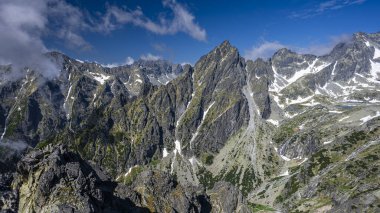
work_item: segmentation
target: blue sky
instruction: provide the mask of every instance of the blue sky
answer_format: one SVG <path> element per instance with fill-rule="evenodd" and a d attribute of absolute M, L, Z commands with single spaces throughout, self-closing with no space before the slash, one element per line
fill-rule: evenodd
<path fill-rule="evenodd" d="M 20 22 L 22 27 L 16 28 L 16 33 L 23 33 L 33 38 L 32 42 L 42 51 L 51 50 L 58 50 L 72 57 L 83 60 L 94 61 L 104 64 L 124 64 L 142 57 L 150 59 L 161 58 L 167 59 L 177 63 L 188 62 L 193 63 L 223 41 L 228 40 L 239 49 L 240 53 L 247 58 L 270 57 L 277 48 L 286 47 L 299 52 L 316 54 L 320 55 L 326 53 L 338 42 L 348 40 L 354 32 L 380 32 L 380 1 L 374 0 L 312 0 L 308 1 L 300 0 L 236 0 L 232 1 L 222 0 L 215 1 L 201 0 L 187 1 L 177 0 L 36 0 L 32 2 L 25 0 L 5 0 L 0 6 L 4 13 L 10 9 L 12 14 L 19 13 L 30 15 L 26 20 L 11 19 L 0 22 L 0 28 L 6 28 Z M 27 13 L 23 10 L 14 10 L 8 5 L 20 7 L 34 12 Z M 3 59 L 0 52 L 0 61 L 12 61 L 12 57 Z M 29 23 L 30 18 L 41 24 Z"/>

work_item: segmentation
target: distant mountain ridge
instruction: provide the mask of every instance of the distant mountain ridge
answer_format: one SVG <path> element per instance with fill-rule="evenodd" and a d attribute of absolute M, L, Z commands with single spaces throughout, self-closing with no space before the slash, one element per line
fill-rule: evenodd
<path fill-rule="evenodd" d="M 13 160 L 21 158 L 12 154 L 12 144 L 20 143 L 34 149 L 30 153 L 44 150 L 42 156 L 57 158 L 54 150 L 61 150 L 62 156 L 72 152 L 81 158 L 73 160 L 79 165 L 89 164 L 90 168 L 80 170 L 87 174 L 98 167 L 104 170 L 109 181 L 129 187 L 122 192 L 109 189 L 105 194 L 110 193 L 119 199 L 129 199 L 132 203 L 126 207 L 106 201 L 96 208 L 100 211 L 134 208 L 144 211 L 179 211 L 248 212 L 260 208 L 284 211 L 351 211 L 355 209 L 374 211 L 379 210 L 379 182 L 376 174 L 379 166 L 380 138 L 380 34 L 355 33 L 351 42 L 338 44 L 329 54 L 322 56 L 295 53 L 287 49 L 280 49 L 268 60 L 245 60 L 229 42 L 225 41 L 205 55 L 193 66 L 174 64 L 164 60 L 139 60 L 130 65 L 108 68 L 96 63 L 81 62 L 57 52 L 48 53 L 62 68 L 59 77 L 46 81 L 34 70 L 28 70 L 24 78 L 14 81 L 0 81 L 0 126 L 1 140 L 0 153 L 6 153 L 0 163 L 11 165 L 0 175 L 5 181 L 3 194 L 15 193 L 8 200 L 2 196 L 2 209 L 40 209 L 45 204 L 53 211 L 67 205 L 65 200 L 51 200 L 48 194 L 41 196 L 38 191 L 26 192 L 15 186 L 27 187 L 32 183 L 10 178 L 5 174 L 14 173 L 16 177 L 29 177 L 40 182 L 34 169 L 20 170 L 20 165 L 30 164 L 23 157 L 17 167 Z M 51 165 L 36 157 L 39 170 L 44 171 L 47 166 L 71 168 L 68 163 Z M 165 196 L 170 199 L 175 190 L 181 190 L 181 205 L 172 200 L 166 203 L 158 197 Z M 60 194 L 64 188 L 52 181 L 46 190 Z M 173 186 L 169 189 L 150 179 L 156 175 Z M 78 202 L 84 202 L 78 190 L 83 190 L 81 186 L 71 192 Z M 91 212 L 91 208 L 81 209 L 74 205 L 68 209 Z M 0 75 L 10 74 L 9 66 L 0 70 Z M 231 197 L 222 197 L 229 192 L 235 196 L 234 204 Z M 68 178 L 60 173 L 58 179 Z M 32 187 L 46 187 L 41 183 Z"/>

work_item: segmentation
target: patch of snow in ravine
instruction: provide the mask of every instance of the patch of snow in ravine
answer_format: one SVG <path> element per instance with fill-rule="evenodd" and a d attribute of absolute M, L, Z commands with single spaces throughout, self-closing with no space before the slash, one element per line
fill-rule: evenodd
<path fill-rule="evenodd" d="M 340 111 L 330 110 L 329 113 L 333 113 L 340 114 L 344 112 Z"/>
<path fill-rule="evenodd" d="M 188 159 L 191 165 L 194 166 L 198 164 L 200 164 L 195 157 L 196 156 L 192 156 L 192 157 Z"/>
<path fill-rule="evenodd" d="M 208 112 L 215 103 L 215 100 L 214 102 L 210 104 L 208 108 L 204 111 L 202 119 L 200 124 L 197 128 L 196 132 L 192 135 L 192 137 L 190 141 L 190 148 L 192 148 L 192 144 L 196 137 L 198 136 L 199 132 L 200 129 L 203 124 L 204 121 Z"/>
<path fill-rule="evenodd" d="M 380 117 L 380 113 L 378 110 L 375 115 L 371 116 L 371 115 L 366 116 L 360 119 L 362 121 L 361 125 L 362 125 L 367 122 L 377 117 Z"/>
<path fill-rule="evenodd" d="M 179 140 L 175 140 L 174 144 L 175 142 L 175 150 L 173 151 L 180 153 L 178 154 L 182 155 L 181 150 L 181 145 Z"/>
<path fill-rule="evenodd" d="M 167 157 L 169 153 L 168 152 L 166 148 L 164 148 L 163 151 L 163 158 Z"/>
<path fill-rule="evenodd" d="M 338 122 L 342 122 L 342 121 L 347 119 L 351 116 L 346 116 L 338 120 Z"/>
<path fill-rule="evenodd" d="M 135 165 L 135 166 L 130 167 L 128 171 L 126 172 L 124 176 L 127 177 L 129 175 L 133 168 L 137 167 L 139 165 Z"/>
<path fill-rule="evenodd" d="M 266 121 L 278 127 L 279 125 L 279 121 L 271 119 L 267 119 Z"/>
<path fill-rule="evenodd" d="M 106 80 L 107 80 L 111 77 L 103 74 L 95 73 L 91 73 L 90 71 L 90 73 L 96 81 L 98 81 L 100 84 L 104 84 Z"/>
<path fill-rule="evenodd" d="M 289 171 L 287 169 L 285 172 L 279 175 L 280 176 L 288 176 L 289 175 Z"/>
<path fill-rule="evenodd" d="M 280 155 L 281 158 L 286 161 L 289 161 L 292 160 L 287 157 L 283 155 Z"/>

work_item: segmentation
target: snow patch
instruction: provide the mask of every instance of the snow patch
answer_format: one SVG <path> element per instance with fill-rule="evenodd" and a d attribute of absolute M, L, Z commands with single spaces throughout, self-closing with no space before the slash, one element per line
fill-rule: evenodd
<path fill-rule="evenodd" d="M 371 60 L 370 59 L 371 65 L 370 78 L 366 78 L 371 82 L 376 83 L 380 83 L 378 79 L 378 73 L 380 73 L 380 63 L 378 62 L 374 62 Z"/>
<path fill-rule="evenodd" d="M 167 157 L 169 153 L 168 152 L 166 148 L 164 148 L 163 151 L 163 158 Z"/>
<path fill-rule="evenodd" d="M 340 114 L 344 112 L 340 111 L 330 110 L 329 113 L 331 113 Z"/>
<path fill-rule="evenodd" d="M 170 174 L 172 174 L 174 170 L 174 164 L 175 160 L 174 162 L 175 158 L 176 157 L 174 157 L 171 163 L 171 169 Z"/>
<path fill-rule="evenodd" d="M 299 79 L 304 76 L 315 72 L 319 72 L 321 69 L 321 67 L 319 67 L 316 69 L 313 68 L 318 60 L 319 59 L 315 59 L 312 63 L 313 64 L 309 64 L 309 65 L 306 69 L 295 72 L 295 73 L 291 78 L 287 79 L 289 85 L 293 83 Z"/>
<path fill-rule="evenodd" d="M 3 139 L 6 133 L 7 129 L 6 125 L 4 128 L 4 130 L 0 138 L 0 142 L 4 140 Z"/>
<path fill-rule="evenodd" d="M 296 116 L 300 114 L 298 113 L 296 113 L 292 115 L 290 113 L 286 112 L 284 113 L 285 117 L 290 118 L 296 117 Z"/>
<path fill-rule="evenodd" d="M 289 103 L 288 98 L 286 101 L 288 105 L 296 104 L 300 104 L 306 102 L 310 100 L 315 96 L 313 95 L 303 98 L 299 96 L 298 96 L 296 100 L 291 100 Z"/>
<path fill-rule="evenodd" d="M 300 130 L 304 129 L 305 125 L 305 124 L 306 123 L 302 124 L 297 128 Z"/>
<path fill-rule="evenodd" d="M 94 95 L 92 102 L 94 102 L 96 100 L 97 94 L 95 92 Z"/>
<path fill-rule="evenodd" d="M 174 152 L 176 153 L 177 151 L 182 157 L 181 149 L 181 145 L 179 140 L 175 140 L 174 144 L 175 142 L 175 148 Z"/>
<path fill-rule="evenodd" d="M 337 63 L 337 61 L 336 61 L 333 67 L 333 69 L 331 75 L 334 76 L 335 75 L 335 71 Z"/>
<path fill-rule="evenodd" d="M 215 103 L 215 100 L 214 102 L 210 104 L 208 108 L 207 107 L 206 112 L 205 110 L 202 118 L 202 122 L 201 122 L 202 124 L 208 112 Z"/>
<path fill-rule="evenodd" d="M 67 102 L 69 98 L 71 93 L 72 85 L 70 85 L 69 89 L 64 102 L 63 107 L 66 111 L 67 112 L 66 116 L 69 120 L 70 117 L 70 114 L 68 113 L 69 109 L 67 109 Z"/>
<path fill-rule="evenodd" d="M 280 104 L 280 100 L 278 96 L 277 95 L 273 95 L 273 99 L 282 110 L 283 108 L 284 110 L 285 106 L 286 105 Z"/>
<path fill-rule="evenodd" d="M 208 108 L 207 107 L 206 111 L 204 111 L 202 119 L 200 124 L 197 128 L 196 132 L 193 135 L 192 133 L 192 137 L 189 143 L 190 143 L 190 148 L 192 148 L 192 144 L 194 140 L 195 140 L 199 133 L 199 131 L 201 127 L 202 126 L 208 112 L 215 103 L 215 100 L 214 102 L 210 104 Z"/>
<path fill-rule="evenodd" d="M 111 77 L 103 74 L 89 72 L 95 80 L 99 82 L 99 83 L 103 85 L 105 82 L 107 80 Z"/>
<path fill-rule="evenodd" d="M 279 121 L 271 119 L 267 119 L 266 121 L 278 127 L 279 125 Z"/>
<path fill-rule="evenodd" d="M 342 121 L 347 119 L 351 116 L 346 116 L 338 120 L 338 122 L 342 122 Z"/>
<path fill-rule="evenodd" d="M 287 157 L 283 155 L 280 155 L 281 158 L 286 161 L 289 161 L 292 160 Z"/>
<path fill-rule="evenodd" d="M 379 58 L 380 56 L 380 50 L 376 47 L 374 47 L 375 50 L 373 59 Z"/>
<path fill-rule="evenodd" d="M 288 176 L 289 175 L 289 171 L 287 169 L 285 172 L 279 175 L 280 177 L 283 176 Z"/>
<path fill-rule="evenodd" d="M 313 98 L 311 101 L 312 102 L 306 103 L 304 103 L 300 105 L 307 106 L 315 106 L 321 104 L 320 102 L 316 102 Z"/>
<path fill-rule="evenodd" d="M 368 41 L 365 41 L 365 45 L 368 47 L 373 47 L 375 51 L 374 50 L 374 54 L 373 59 L 375 59 L 379 57 L 380 57 L 380 51 L 376 46 L 370 45 L 372 44 Z"/>
<path fill-rule="evenodd" d="M 360 119 L 362 122 L 360 125 L 362 125 L 367 122 L 377 117 L 380 117 L 380 113 L 378 110 L 374 116 L 369 115 Z"/>
<path fill-rule="evenodd" d="M 278 74 L 276 69 L 272 64 L 272 69 L 274 73 L 274 81 L 271 86 L 270 84 L 269 91 L 278 93 L 279 92 L 289 84 L 280 74 Z"/>
<path fill-rule="evenodd" d="M 369 103 L 380 103 L 380 100 L 372 99 L 374 100 L 370 100 Z"/>
<path fill-rule="evenodd" d="M 300 165 L 307 161 L 308 159 L 309 158 L 304 158 L 303 161 L 302 161 L 297 165 Z"/>
<path fill-rule="evenodd" d="M 190 163 L 192 166 L 199 165 L 200 165 L 200 164 L 196 158 L 194 157 L 196 156 L 192 156 L 192 157 L 188 159 Z"/>
<path fill-rule="evenodd" d="M 324 146 L 325 145 L 329 144 L 333 142 L 333 140 L 331 140 L 329 141 L 323 142 Z"/>
<path fill-rule="evenodd" d="M 130 167 L 127 172 L 126 172 L 124 176 L 126 177 L 131 173 L 132 169 L 138 166 L 139 165 L 135 165 L 135 166 Z"/>

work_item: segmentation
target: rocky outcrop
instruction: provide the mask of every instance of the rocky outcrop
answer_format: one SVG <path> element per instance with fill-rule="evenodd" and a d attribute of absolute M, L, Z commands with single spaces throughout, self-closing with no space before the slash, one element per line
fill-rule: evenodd
<path fill-rule="evenodd" d="M 130 211 L 145 212 L 144 208 L 137 207 L 128 198 L 122 199 L 112 195 L 118 184 L 111 181 L 111 179 L 96 166 L 90 164 L 83 160 L 76 154 L 68 151 L 66 147 L 62 146 L 54 147 L 50 146 L 43 150 L 36 150 L 29 153 L 18 163 L 12 187 L 18 199 L 17 211 L 22 212 L 101 212 L 124 211 Z M 8 206 L 5 204 L 3 208 Z"/>
<path fill-rule="evenodd" d="M 251 212 L 243 195 L 237 188 L 230 183 L 222 181 L 218 182 L 214 185 L 213 189 L 209 191 L 210 197 L 213 207 L 213 212 L 217 212 L 226 213 L 231 212 L 242 213 L 246 213 Z"/>
<path fill-rule="evenodd" d="M 47 146 L 44 150 L 32 150 L 20 160 L 14 174 L 9 172 L 0 174 L 0 210 L 6 212 L 134 212 L 221 212 L 245 212 L 246 202 L 238 189 L 227 183 L 221 183 L 212 193 L 211 200 L 202 187 L 184 186 L 180 184 L 168 173 L 153 169 L 145 169 L 126 184 L 115 182 L 100 168 L 92 163 L 84 160 L 77 154 L 70 151 L 63 145 L 57 146 Z M 214 193 L 226 193 L 230 193 L 231 199 L 224 197 L 215 197 Z"/>
<path fill-rule="evenodd" d="M 247 63 L 246 68 L 249 79 L 250 86 L 252 89 L 253 94 L 252 95 L 258 108 L 260 112 L 261 117 L 265 119 L 269 118 L 271 112 L 270 103 L 271 102 L 269 94 L 269 86 L 273 79 L 273 71 L 271 66 L 269 62 L 263 61 L 262 59 L 258 59 L 254 62 L 248 59 Z"/>
<path fill-rule="evenodd" d="M 121 185 L 115 190 L 119 197 L 134 197 L 133 201 L 139 206 L 143 206 L 149 209 L 150 212 L 211 212 L 211 207 L 210 200 L 202 188 L 196 188 L 192 186 L 182 186 L 168 173 L 157 170 L 149 170 L 141 172 L 136 178 L 129 188 L 133 189 L 134 196 L 130 196 L 130 192 L 125 186 Z"/>
<path fill-rule="evenodd" d="M 246 83 L 245 61 L 239 54 L 238 50 L 227 41 L 225 41 L 206 55 L 201 57 L 194 67 L 193 85 L 194 96 L 188 106 L 178 126 L 178 138 L 186 149 L 196 153 L 198 155 L 202 152 L 207 151 L 213 153 L 217 153 L 224 145 L 228 138 L 239 130 L 249 119 L 247 102 L 242 92 L 242 88 Z"/>

